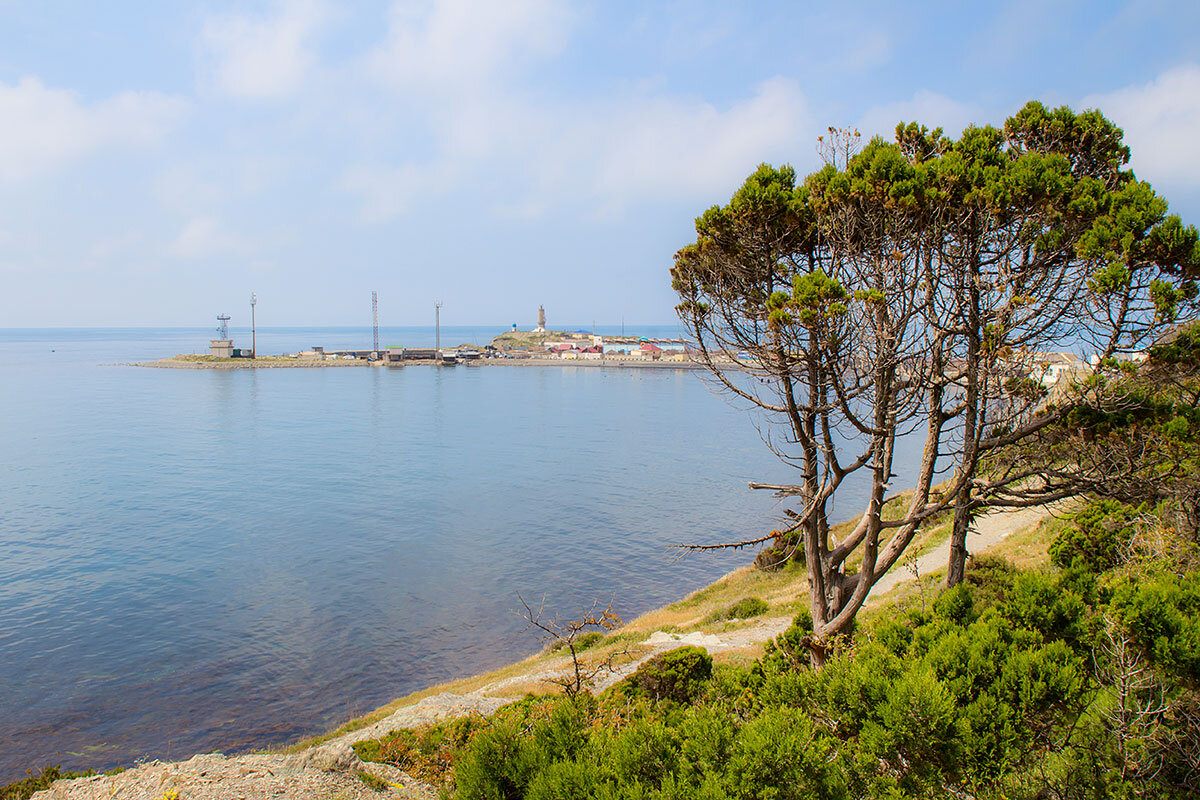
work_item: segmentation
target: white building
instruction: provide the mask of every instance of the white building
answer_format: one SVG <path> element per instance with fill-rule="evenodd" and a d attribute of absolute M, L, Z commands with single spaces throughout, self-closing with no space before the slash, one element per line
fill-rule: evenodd
<path fill-rule="evenodd" d="M 1035 354 L 1031 372 L 1031 377 L 1040 382 L 1045 388 L 1051 388 L 1057 385 L 1066 376 L 1082 375 L 1086 369 L 1086 364 L 1080 357 L 1072 353 L 1058 353 L 1043 352 Z"/>

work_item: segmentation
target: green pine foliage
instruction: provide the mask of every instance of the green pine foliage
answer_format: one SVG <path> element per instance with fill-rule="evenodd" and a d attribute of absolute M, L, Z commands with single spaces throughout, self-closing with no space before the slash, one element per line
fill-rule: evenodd
<path fill-rule="evenodd" d="M 702 647 L 685 646 L 654 656 L 638 668 L 620 687 L 620 691 L 632 698 L 644 698 L 654 701 L 691 702 L 704 688 L 707 681 L 711 678 L 713 664 L 711 656 Z"/>

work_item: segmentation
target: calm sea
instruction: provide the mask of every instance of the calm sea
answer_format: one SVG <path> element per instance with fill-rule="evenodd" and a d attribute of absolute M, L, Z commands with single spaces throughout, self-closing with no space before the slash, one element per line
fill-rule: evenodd
<path fill-rule="evenodd" d="M 415 689 L 501 665 L 540 649 L 540 643 L 515 613 L 518 592 L 567 614 L 610 596 L 626 618 L 678 598 L 749 560 L 749 554 L 704 555 L 675 561 L 671 544 L 755 536 L 773 527 L 780 510 L 766 493 L 747 491 L 748 480 L 787 481 L 788 471 L 766 451 L 750 416 L 710 390 L 695 372 L 572 368 L 446 368 L 196 371 L 135 368 L 122 364 L 206 349 L 208 329 L 0 330 L 0 784 L 46 764 L 100 769 L 137 760 L 278 744 L 324 730 Z M 260 329 L 259 352 L 276 353 L 310 347 L 369 347 L 369 329 Z M 442 327 L 442 344 L 486 343 L 502 326 Z M 383 329 L 383 344 L 432 345 L 431 327 Z M 674 328 L 630 328 L 629 334 L 675 335 Z M 234 330 L 238 346 L 249 345 L 248 331 Z"/>

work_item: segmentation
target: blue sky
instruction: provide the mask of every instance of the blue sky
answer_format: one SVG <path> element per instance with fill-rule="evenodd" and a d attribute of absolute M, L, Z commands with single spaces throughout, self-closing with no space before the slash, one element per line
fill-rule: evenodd
<path fill-rule="evenodd" d="M 1028 99 L 1099 108 L 1124 128 L 1138 176 L 1150 180 L 1188 222 L 1200 217 L 1200 2 L 893 3 L 559 2 L 548 0 L 393 2 L 96 3 L 0 1 L 0 328 L 81 325 L 207 325 L 223 310 L 243 324 L 249 292 L 259 293 L 259 323 L 283 325 L 368 324 L 371 290 L 378 290 L 383 324 L 429 324 L 438 298 L 447 324 L 534 322 L 538 304 L 546 304 L 550 324 L 672 322 L 674 301 L 666 272 L 674 251 L 693 237 L 692 219 L 712 203 L 723 202 L 758 162 L 789 162 L 804 174 L 817 166 L 815 139 L 831 124 L 888 134 L 899 120 L 915 119 L 956 133 L 968 122 L 999 124 Z"/>

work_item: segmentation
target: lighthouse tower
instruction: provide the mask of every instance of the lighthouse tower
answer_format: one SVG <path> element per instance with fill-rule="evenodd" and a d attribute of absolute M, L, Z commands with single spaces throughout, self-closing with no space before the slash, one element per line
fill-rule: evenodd
<path fill-rule="evenodd" d="M 546 332 L 546 322 L 544 306 L 539 306 L 538 315 L 538 323 L 535 332 Z"/>

